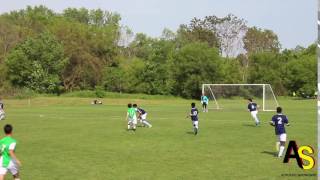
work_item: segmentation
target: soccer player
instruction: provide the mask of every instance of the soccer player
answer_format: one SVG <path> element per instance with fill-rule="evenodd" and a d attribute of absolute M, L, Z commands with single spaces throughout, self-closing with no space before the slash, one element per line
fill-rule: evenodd
<path fill-rule="evenodd" d="M 20 180 L 19 175 L 19 166 L 21 166 L 21 163 L 16 156 L 15 153 L 16 144 L 17 144 L 16 140 L 12 138 L 12 134 L 13 128 L 10 124 L 8 124 L 4 126 L 4 131 L 6 136 L 0 140 L 1 151 L 0 164 L 0 180 L 4 180 L 4 178 L 8 170 L 13 176 L 14 180 Z"/>
<path fill-rule="evenodd" d="M 255 121 L 256 126 L 257 126 L 261 123 L 260 122 L 257 116 L 258 112 L 258 106 L 255 102 L 254 103 L 252 99 L 248 99 L 248 110 L 251 114 L 251 115 Z"/>
<path fill-rule="evenodd" d="M 278 157 L 281 157 L 285 148 L 286 137 L 285 124 L 288 126 L 289 126 L 288 118 L 283 114 L 282 113 L 282 108 L 280 107 L 278 107 L 276 108 L 277 114 L 273 116 L 271 122 L 270 120 L 270 125 L 274 126 L 275 128 L 275 134 L 277 135 L 278 141 L 276 142 L 276 146 L 278 153 Z M 280 149 L 279 147 L 280 144 Z"/>
<path fill-rule="evenodd" d="M 191 113 L 186 117 L 191 117 L 192 122 L 193 126 L 194 134 L 197 135 L 198 133 L 198 110 L 195 106 L 195 103 L 191 103 Z"/>
<path fill-rule="evenodd" d="M 4 105 L 2 100 L 0 97 L 0 120 L 4 120 L 5 118 Z"/>
<path fill-rule="evenodd" d="M 208 104 L 209 99 L 208 98 L 205 94 L 202 94 L 201 99 L 202 108 L 203 112 L 208 112 L 207 106 Z"/>
<path fill-rule="evenodd" d="M 134 131 L 136 130 L 136 126 L 137 122 L 136 112 L 134 108 L 133 108 L 131 103 L 129 103 L 128 106 L 127 114 L 126 119 L 128 122 L 128 130 L 132 129 Z"/>
<path fill-rule="evenodd" d="M 138 114 L 138 118 L 141 123 L 145 126 L 148 126 L 150 128 L 153 126 L 146 120 L 147 114 L 147 112 L 143 109 L 137 106 L 137 104 L 133 104 L 133 108 L 135 109 Z"/>

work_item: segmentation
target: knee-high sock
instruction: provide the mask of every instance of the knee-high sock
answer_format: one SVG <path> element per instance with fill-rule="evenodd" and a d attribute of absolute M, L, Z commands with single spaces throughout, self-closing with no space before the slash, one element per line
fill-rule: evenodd
<path fill-rule="evenodd" d="M 280 149 L 279 152 L 278 157 L 281 157 L 285 148 L 282 144 L 279 149 Z"/>
<path fill-rule="evenodd" d="M 146 120 L 144 120 L 141 122 L 149 127 L 153 126 Z"/>

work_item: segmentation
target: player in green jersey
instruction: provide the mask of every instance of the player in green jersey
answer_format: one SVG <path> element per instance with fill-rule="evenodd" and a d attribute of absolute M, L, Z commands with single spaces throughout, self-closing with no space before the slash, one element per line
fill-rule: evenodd
<path fill-rule="evenodd" d="M 137 120 L 136 113 L 135 109 L 133 108 L 131 103 L 129 103 L 128 106 L 127 114 L 126 119 L 128 122 L 128 131 L 129 129 L 130 131 L 131 127 L 134 132 L 136 129 Z"/>
<path fill-rule="evenodd" d="M 16 144 L 17 144 L 16 140 L 12 138 L 12 133 L 13 127 L 9 124 L 8 124 L 4 126 L 4 131 L 6 136 L 0 140 L 1 155 L 0 160 L 0 180 L 4 180 L 4 178 L 8 170 L 13 175 L 14 179 L 15 180 L 20 180 L 19 175 L 19 166 L 21 166 L 21 162 L 18 159 L 15 154 Z"/>

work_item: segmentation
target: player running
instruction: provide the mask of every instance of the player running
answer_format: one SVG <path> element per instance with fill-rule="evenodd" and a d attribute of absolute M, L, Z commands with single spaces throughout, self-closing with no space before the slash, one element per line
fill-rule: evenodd
<path fill-rule="evenodd" d="M 203 112 L 208 112 L 207 106 L 208 104 L 209 99 L 208 98 L 205 94 L 202 94 L 201 99 L 202 108 Z"/>
<path fill-rule="evenodd" d="M 249 103 L 248 101 L 248 108 L 247 106 L 249 113 L 250 111 L 251 115 L 255 121 L 256 126 L 257 126 L 261 123 L 260 122 L 257 116 L 258 112 L 258 106 L 255 102 L 254 103 L 252 99 L 248 99 Z"/>
<path fill-rule="evenodd" d="M 289 123 L 287 117 L 283 114 L 282 113 L 282 109 L 281 107 L 277 107 L 276 112 L 277 110 L 277 114 L 273 116 L 271 122 L 270 120 L 270 125 L 274 126 L 275 128 L 275 133 L 277 136 L 278 141 L 276 143 L 276 148 L 278 152 L 278 157 L 281 157 L 285 148 L 286 137 L 285 124 L 288 126 L 289 126 Z M 280 149 L 279 147 L 280 144 Z"/>
<path fill-rule="evenodd" d="M 0 120 L 4 120 L 5 118 L 4 105 L 2 100 L 0 97 Z"/>
<path fill-rule="evenodd" d="M 126 119 L 128 122 L 128 130 L 132 129 L 134 131 L 136 130 L 136 126 L 137 122 L 136 112 L 134 108 L 133 108 L 131 103 L 129 103 L 128 106 L 127 114 Z"/>
<path fill-rule="evenodd" d="M 191 113 L 187 116 L 188 117 L 186 118 L 191 117 L 192 122 L 193 126 L 194 134 L 197 135 L 198 133 L 198 110 L 195 106 L 195 103 L 191 103 Z"/>
<path fill-rule="evenodd" d="M 4 126 L 4 131 L 6 136 L 0 140 L 1 153 L 0 162 L 0 180 L 4 180 L 4 178 L 8 170 L 13 176 L 14 180 L 20 180 L 19 175 L 19 166 L 21 166 L 21 163 L 16 156 L 15 153 L 16 144 L 17 144 L 16 140 L 12 138 L 12 133 L 13 127 L 9 124 L 8 124 Z"/>
<path fill-rule="evenodd" d="M 143 124 L 143 126 L 148 126 L 150 128 L 153 126 L 148 122 L 146 118 L 147 116 L 147 112 L 143 109 L 137 106 L 137 104 L 133 104 L 133 107 L 138 114 L 138 120 L 141 121 L 139 122 Z"/>

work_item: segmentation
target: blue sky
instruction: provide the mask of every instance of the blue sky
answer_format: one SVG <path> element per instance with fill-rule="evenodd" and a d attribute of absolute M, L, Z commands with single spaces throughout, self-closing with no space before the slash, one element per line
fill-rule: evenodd
<path fill-rule="evenodd" d="M 115 11 L 121 14 L 122 19 L 121 23 L 130 27 L 135 33 L 142 32 L 154 37 L 160 36 L 163 29 L 168 28 L 175 31 L 181 24 L 186 24 L 194 17 L 201 18 L 208 15 L 215 15 L 220 17 L 225 16 L 230 13 L 247 20 L 249 26 L 256 26 L 262 28 L 272 29 L 278 36 L 283 48 L 293 48 L 298 45 L 307 46 L 316 41 L 317 37 L 317 0 L 174 0 L 109 0 L 11 0 L 2 2 L 0 8 L 0 13 L 24 8 L 28 5 L 44 5 L 51 9 L 59 12 L 68 7 L 85 7 L 90 9 L 99 8 L 110 11 Z"/>

